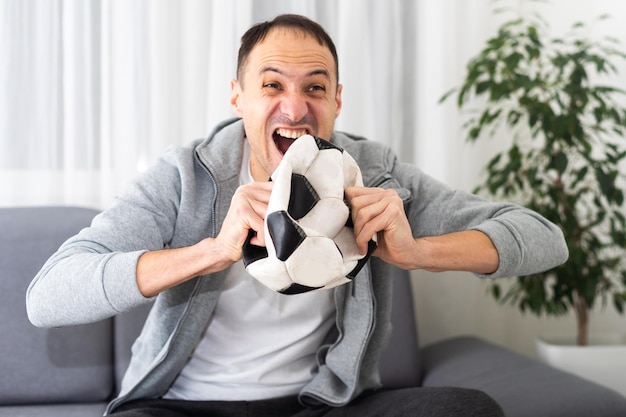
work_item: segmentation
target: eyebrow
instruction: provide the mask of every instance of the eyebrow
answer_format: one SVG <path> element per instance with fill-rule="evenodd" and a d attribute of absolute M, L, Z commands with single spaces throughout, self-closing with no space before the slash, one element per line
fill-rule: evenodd
<path fill-rule="evenodd" d="M 315 69 L 306 74 L 306 76 L 310 77 L 312 76 L 321 75 L 328 79 L 330 82 L 330 75 L 328 71 L 324 69 Z M 268 67 L 263 67 L 260 72 L 262 74 L 266 72 L 274 72 L 280 75 L 285 75 L 285 73 L 278 68 L 270 66 L 266 66 Z"/>

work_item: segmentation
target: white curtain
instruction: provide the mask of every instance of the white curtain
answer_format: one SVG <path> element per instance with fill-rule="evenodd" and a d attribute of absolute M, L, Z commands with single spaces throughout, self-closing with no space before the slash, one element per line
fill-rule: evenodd
<path fill-rule="evenodd" d="M 229 82 L 234 76 L 239 37 L 251 24 L 287 12 L 308 15 L 323 24 L 336 42 L 340 58 L 340 80 L 344 85 L 344 107 L 336 127 L 390 144 L 403 160 L 416 162 L 426 171 L 458 188 L 471 189 L 492 145 L 469 147 L 463 143 L 460 122 L 452 101 L 438 106 L 438 97 L 460 81 L 465 63 L 495 29 L 499 19 L 492 12 L 494 0 L 213 0 L 0 0 L 0 196 L 0 206 L 35 204 L 77 204 L 103 208 L 139 172 L 152 164 L 168 145 L 183 144 L 208 134 L 215 123 L 232 115 L 229 106 Z M 583 18 L 606 11 L 619 17 L 624 7 L 619 0 L 585 1 L 560 0 L 543 7 L 549 16 Z M 524 14 L 535 7 L 530 0 L 505 0 L 494 3 L 511 7 L 515 13 Z"/>
<path fill-rule="evenodd" d="M 415 3 L 403 1 L 223 0 L 210 1 L 192 0 L 3 0 L 0 4 L 0 92 L 0 205 L 76 204 L 103 208 L 139 172 L 154 162 L 168 145 L 183 144 L 208 134 L 215 123 L 232 115 L 229 105 L 229 81 L 234 77 L 239 37 L 251 24 L 287 12 L 308 15 L 324 25 L 336 41 L 340 56 L 341 81 L 345 83 L 345 109 L 336 127 L 393 144 L 408 161 L 412 158 L 415 133 L 414 101 L 412 92 L 415 69 Z"/>
<path fill-rule="evenodd" d="M 421 163 L 425 170 L 442 179 L 450 180 L 449 143 L 444 134 L 459 144 L 453 108 L 447 115 L 437 103 L 439 96 L 457 82 L 461 67 L 456 40 L 482 39 L 482 24 L 491 18 L 489 0 L 406 1 L 320 0 L 2 0 L 0 4 L 0 143 L 0 205 L 75 204 L 104 208 L 137 173 L 149 166 L 168 145 L 183 144 L 208 134 L 215 123 L 232 115 L 229 106 L 229 81 L 234 75 L 239 37 L 251 24 L 284 13 L 301 13 L 321 22 L 335 40 L 340 58 L 340 80 L 344 85 L 344 106 L 336 128 L 390 144 L 403 160 Z"/>
<path fill-rule="evenodd" d="M 452 100 L 440 106 L 437 102 L 442 94 L 462 80 L 465 63 L 481 48 L 486 38 L 492 35 L 502 18 L 493 15 L 493 0 L 0 0 L 0 206 L 72 204 L 103 208 L 141 171 L 152 164 L 167 146 L 185 144 L 196 138 L 206 136 L 218 121 L 231 116 L 229 82 L 234 77 L 239 36 L 252 24 L 285 12 L 305 14 L 321 23 L 335 40 L 340 58 L 340 80 L 344 85 L 344 106 L 336 128 L 390 144 L 402 160 L 418 163 L 425 171 L 457 188 L 472 190 L 484 163 L 498 145 L 490 140 L 473 147 L 464 143 L 461 124 Z M 463 274 L 430 274 L 419 272 L 414 281 L 423 344 L 460 333 L 473 333 L 532 354 L 532 334 L 550 329 L 554 322 L 523 317 L 515 310 L 497 306 L 486 296 L 484 284 Z M 557 0 L 539 4 L 531 0 L 503 0 L 495 4 L 511 7 L 514 15 L 527 15 L 538 8 L 558 35 L 577 20 L 587 21 L 606 12 L 613 18 L 591 28 L 593 34 L 617 36 L 626 44 L 626 4 L 621 0 Z M 626 68 L 622 68 L 622 85 L 626 85 Z"/>

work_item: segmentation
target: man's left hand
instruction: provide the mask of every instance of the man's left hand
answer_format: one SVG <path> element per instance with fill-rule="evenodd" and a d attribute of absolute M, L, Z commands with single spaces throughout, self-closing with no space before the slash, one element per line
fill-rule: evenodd
<path fill-rule="evenodd" d="M 357 246 L 362 254 L 366 253 L 369 240 L 375 235 L 377 236 L 377 248 L 373 255 L 381 258 L 385 261 L 405 269 L 412 269 L 414 265 L 414 249 L 415 241 L 405 213 L 403 203 L 396 191 L 387 189 L 360 187 L 349 187 L 345 189 L 345 194 L 351 209 Z"/>

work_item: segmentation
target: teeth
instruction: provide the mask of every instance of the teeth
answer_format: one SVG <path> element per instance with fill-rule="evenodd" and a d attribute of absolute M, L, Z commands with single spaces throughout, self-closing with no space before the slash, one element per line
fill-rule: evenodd
<path fill-rule="evenodd" d="M 277 134 L 283 137 L 292 139 L 296 139 L 306 134 L 306 130 L 290 130 L 282 128 L 278 128 L 280 129 L 277 129 Z"/>

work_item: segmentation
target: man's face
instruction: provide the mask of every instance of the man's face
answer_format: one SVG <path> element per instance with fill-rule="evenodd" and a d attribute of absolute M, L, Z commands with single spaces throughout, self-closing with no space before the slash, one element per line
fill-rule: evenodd
<path fill-rule="evenodd" d="M 234 113 L 243 119 L 244 127 L 251 149 L 250 167 L 253 178 L 258 181 L 266 181 L 279 164 L 285 152 L 294 140 L 305 134 L 315 135 L 325 139 L 330 139 L 335 120 L 339 114 L 341 106 L 341 86 L 337 84 L 335 62 L 328 48 L 319 44 L 315 38 L 294 30 L 278 28 L 270 31 L 265 39 L 253 48 L 245 64 L 242 79 L 231 81 L 232 94 L 231 103 Z"/>

